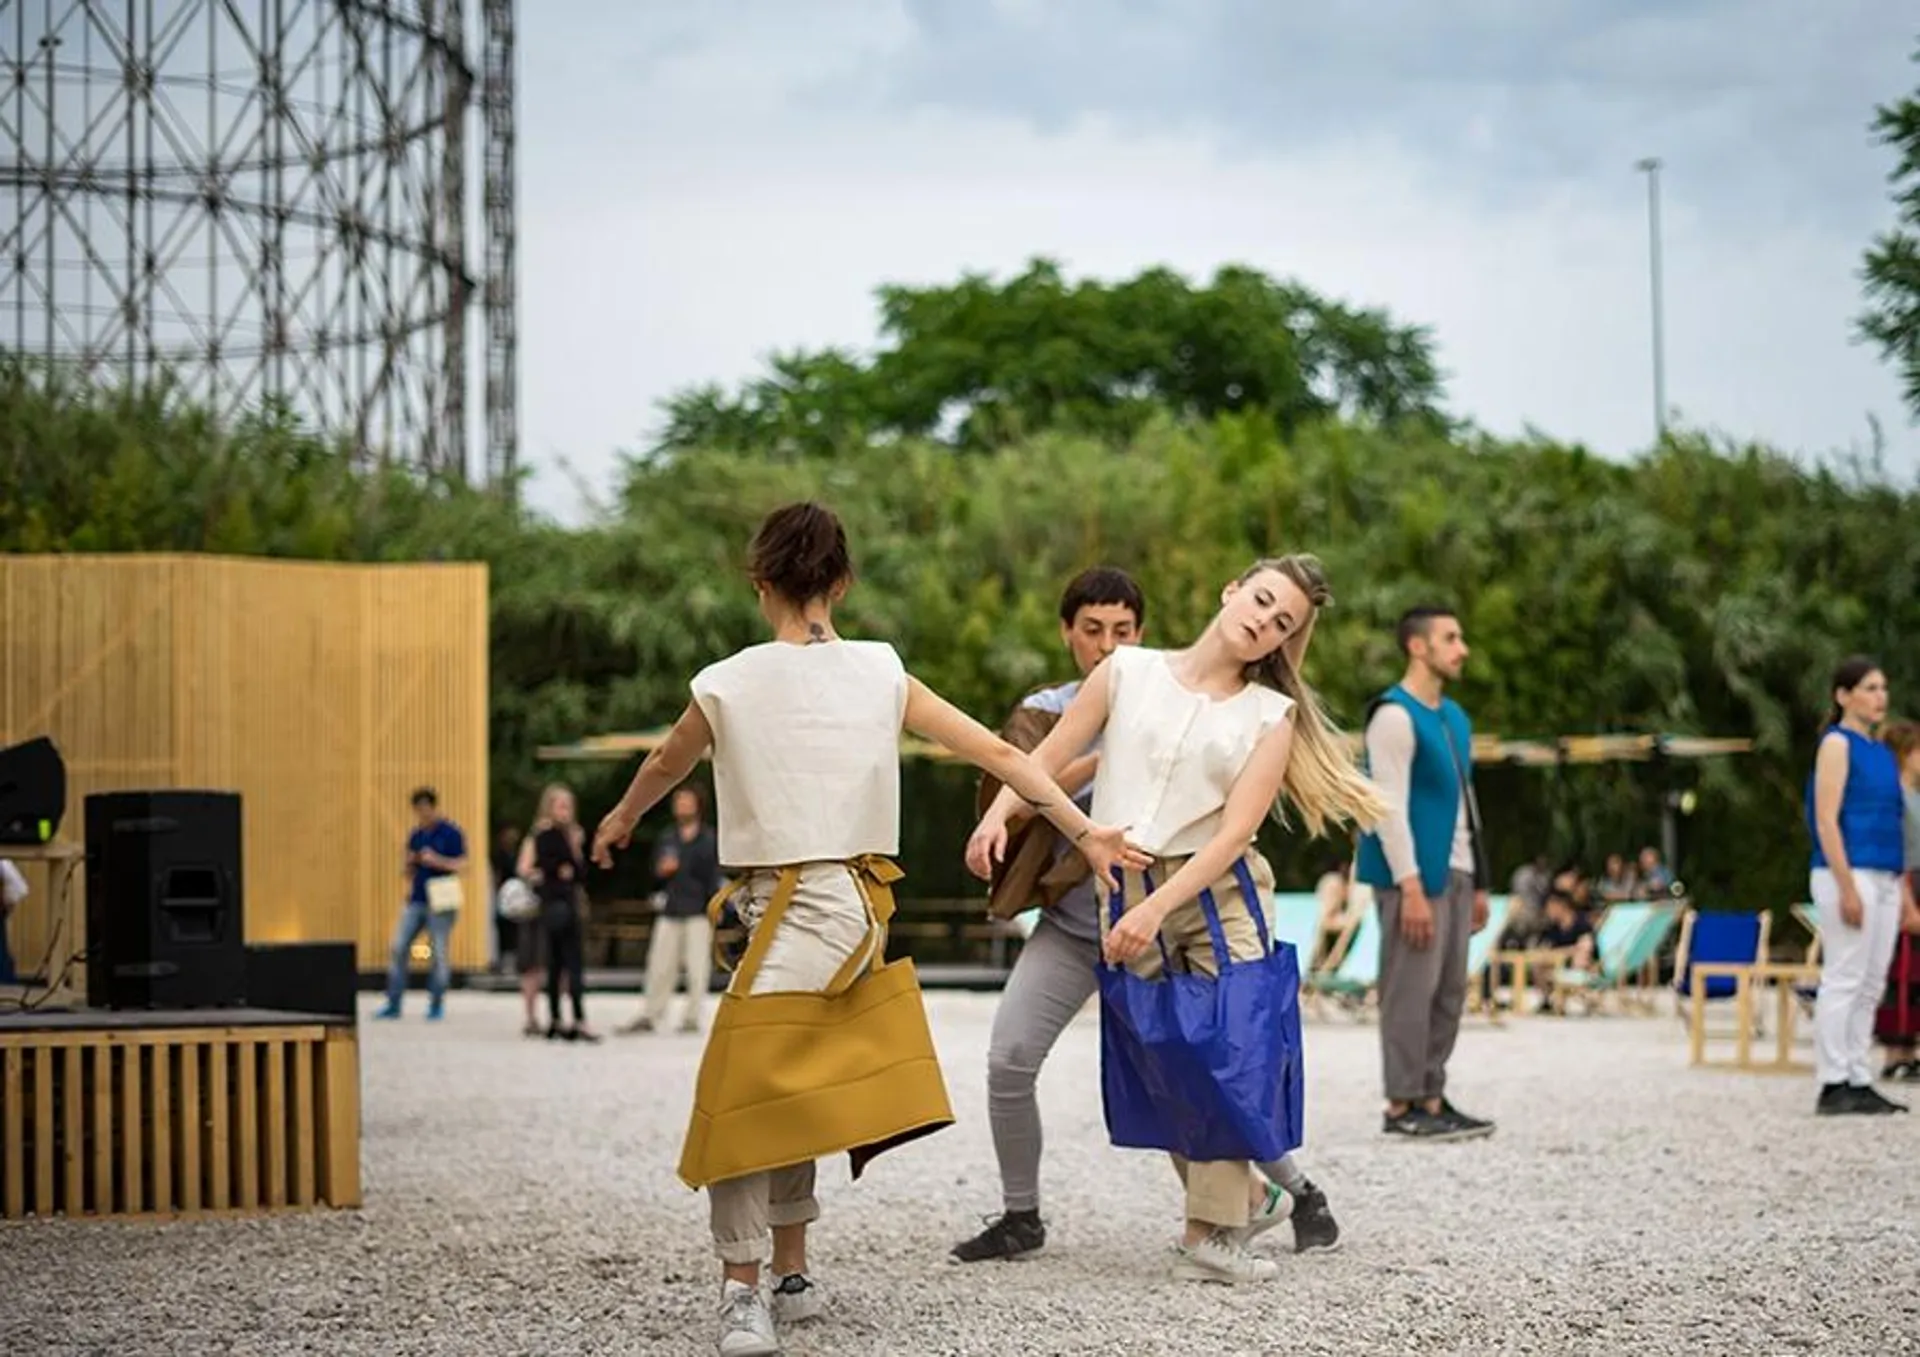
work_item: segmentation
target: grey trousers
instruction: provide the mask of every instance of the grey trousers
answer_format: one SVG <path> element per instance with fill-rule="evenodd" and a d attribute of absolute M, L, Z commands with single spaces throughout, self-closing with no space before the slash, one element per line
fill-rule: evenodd
<path fill-rule="evenodd" d="M 988 1055 L 988 1103 L 990 1127 L 1003 1185 L 1003 1210 L 1038 1211 L 1042 1132 L 1036 1094 L 1037 1074 L 1063 1031 L 1096 992 L 1100 945 L 1065 931 L 1043 916 L 1017 957 L 996 1009 Z M 1297 1168 L 1289 1157 L 1259 1167 L 1272 1180 L 1286 1187 L 1300 1180 Z"/>
<path fill-rule="evenodd" d="M 1471 874 L 1451 872 L 1444 896 L 1430 897 L 1434 918 L 1434 938 L 1424 950 L 1410 947 L 1400 935 L 1401 890 L 1387 887 L 1376 892 L 1383 937 L 1378 989 L 1385 1097 L 1390 1102 L 1417 1102 L 1444 1096 L 1447 1064 L 1455 1046 L 1467 994 L 1467 963 L 1475 891 Z"/>
<path fill-rule="evenodd" d="M 1043 916 L 1019 952 L 995 1013 L 988 1055 L 988 1102 L 990 1126 L 1003 1185 L 1004 1210 L 1029 1211 L 1038 1210 L 1042 1131 L 1036 1096 L 1037 1074 L 1062 1032 L 1095 993 L 1099 944 L 1068 933 Z"/>

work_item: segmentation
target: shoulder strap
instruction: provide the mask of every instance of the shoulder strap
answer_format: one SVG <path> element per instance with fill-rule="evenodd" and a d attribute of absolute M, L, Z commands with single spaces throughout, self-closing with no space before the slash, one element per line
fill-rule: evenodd
<path fill-rule="evenodd" d="M 1475 886 L 1485 890 L 1491 880 L 1491 872 L 1485 850 L 1481 816 L 1471 779 L 1468 774 L 1469 757 L 1460 750 L 1443 704 L 1440 717 L 1462 796 L 1467 809 L 1470 837 L 1475 864 Z"/>

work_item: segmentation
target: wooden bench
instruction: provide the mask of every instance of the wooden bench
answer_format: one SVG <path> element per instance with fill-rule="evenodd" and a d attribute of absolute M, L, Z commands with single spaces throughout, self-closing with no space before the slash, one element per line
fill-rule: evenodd
<path fill-rule="evenodd" d="M 118 1012 L 84 1011 L 0 1014 L 0 1216 L 164 1216 L 360 1206 L 360 1116 L 357 1029 L 351 1021 L 259 1010 Z"/>

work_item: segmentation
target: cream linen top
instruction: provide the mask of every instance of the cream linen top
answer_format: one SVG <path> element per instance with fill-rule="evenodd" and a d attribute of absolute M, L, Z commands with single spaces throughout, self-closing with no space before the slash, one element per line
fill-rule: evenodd
<path fill-rule="evenodd" d="M 1132 842 L 1161 858 L 1189 855 L 1204 846 L 1218 829 L 1229 791 L 1261 739 L 1282 722 L 1294 704 L 1290 698 L 1262 684 L 1250 683 L 1234 697 L 1218 699 L 1186 689 L 1173 675 L 1167 651 L 1122 646 L 1108 658 L 1109 711 L 1090 817 L 1098 824 L 1123 826 Z"/>
<path fill-rule="evenodd" d="M 692 696 L 712 728 L 718 846 L 722 865 L 732 870 L 847 859 L 866 854 L 894 855 L 898 853 L 899 738 L 907 697 L 907 675 L 895 650 L 884 642 L 836 640 L 810 646 L 771 642 L 750 647 L 701 671 L 692 682 Z"/>

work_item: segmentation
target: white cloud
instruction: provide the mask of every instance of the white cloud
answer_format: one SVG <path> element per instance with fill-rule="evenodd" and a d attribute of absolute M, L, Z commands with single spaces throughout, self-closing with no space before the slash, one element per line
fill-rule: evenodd
<path fill-rule="evenodd" d="M 1139 120 L 1078 116 L 1052 136 L 1020 118 L 967 108 L 882 110 L 872 99 L 819 97 L 855 86 L 909 35 L 898 9 L 875 0 L 799 10 L 738 6 L 699 29 L 636 36 L 618 11 L 576 12 L 573 29 L 523 24 L 522 351 L 523 450 L 539 474 L 531 501 L 568 518 L 578 511 L 571 488 L 551 469 L 563 454 L 597 487 L 611 486 L 615 447 L 637 445 L 660 397 L 689 382 L 741 379 L 772 349 L 872 341 L 872 289 L 883 282 L 946 283 L 966 270 L 1013 271 L 1036 253 L 1060 258 L 1071 271 L 1117 278 L 1163 262 L 1199 278 L 1223 263 L 1244 263 L 1436 330 L 1454 411 L 1507 434 L 1529 424 L 1617 455 L 1644 445 L 1651 429 L 1644 180 L 1613 155 L 1521 194 L 1491 198 L 1434 150 L 1430 130 L 1375 119 L 1363 136 L 1279 138 L 1257 155 L 1241 140 L 1228 155 L 1202 125 L 1144 135 Z M 1718 168 L 1669 153 L 1666 237 L 1669 399 L 1693 422 L 1816 452 L 1862 438 L 1869 409 L 1886 421 L 1897 467 L 1912 468 L 1920 451 L 1889 372 L 1849 339 L 1862 238 L 1813 217 L 1783 212 L 1750 229 L 1710 207 Z M 1501 134 L 1502 101 L 1494 90 L 1457 155 Z M 1893 91 L 1855 92 L 1865 107 Z"/>

